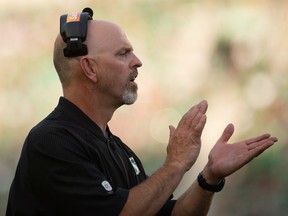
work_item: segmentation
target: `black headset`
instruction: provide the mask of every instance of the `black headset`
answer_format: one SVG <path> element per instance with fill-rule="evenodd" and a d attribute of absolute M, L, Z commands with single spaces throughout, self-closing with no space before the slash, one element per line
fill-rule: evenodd
<path fill-rule="evenodd" d="M 92 20 L 93 12 L 94 11 L 90 8 L 87 8 L 83 9 L 82 13 L 77 12 L 75 13 L 62 15 L 60 18 L 60 33 L 64 42 L 68 45 L 67 46 L 63 51 L 64 51 L 64 56 L 67 57 L 74 57 L 86 55 L 88 53 L 87 46 L 82 43 L 86 40 L 87 32 L 87 28 L 88 20 Z"/>

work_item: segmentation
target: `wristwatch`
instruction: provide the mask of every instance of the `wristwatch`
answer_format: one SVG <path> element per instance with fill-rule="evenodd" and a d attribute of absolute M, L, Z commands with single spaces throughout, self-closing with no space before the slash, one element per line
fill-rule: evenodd
<path fill-rule="evenodd" d="M 213 192 L 218 192 L 222 190 L 225 184 L 225 179 L 224 177 L 218 185 L 212 185 L 208 184 L 203 176 L 203 174 L 204 173 L 200 172 L 197 178 L 197 179 L 199 186 L 206 190 Z"/>

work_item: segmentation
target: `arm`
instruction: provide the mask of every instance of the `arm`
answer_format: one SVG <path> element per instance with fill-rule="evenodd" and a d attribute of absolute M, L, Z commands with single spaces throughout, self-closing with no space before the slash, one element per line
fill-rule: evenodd
<path fill-rule="evenodd" d="M 203 171 L 203 175 L 209 185 L 216 185 L 224 178 L 235 172 L 260 154 L 275 143 L 278 139 L 267 134 L 265 134 L 249 139 L 232 144 L 227 143 L 234 131 L 234 126 L 230 123 L 225 129 L 222 135 L 209 153 L 208 162 Z M 173 210 L 173 215 L 198 215 L 196 216 L 206 215 L 209 209 L 212 198 L 214 193 L 205 190 L 200 187 L 197 182 L 194 182 L 190 188 L 179 198 Z"/>
<path fill-rule="evenodd" d="M 207 101 L 203 101 L 202 102 L 192 107 L 181 119 L 176 129 L 172 126 L 170 126 L 170 133 L 169 142 L 167 148 L 167 156 L 163 166 L 144 182 L 135 187 L 130 190 L 127 202 L 122 210 L 120 215 L 155 215 L 161 208 L 175 189 L 181 180 L 183 176 L 191 167 L 195 162 L 199 154 L 201 145 L 201 137 L 202 131 L 206 122 Z"/>

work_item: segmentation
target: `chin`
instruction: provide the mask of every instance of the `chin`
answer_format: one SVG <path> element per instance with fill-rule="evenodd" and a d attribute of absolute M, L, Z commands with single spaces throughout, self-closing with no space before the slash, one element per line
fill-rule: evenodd
<path fill-rule="evenodd" d="M 136 92 L 126 92 L 123 94 L 122 101 L 123 103 L 127 105 L 131 105 L 131 104 L 135 103 L 135 100 L 136 102 L 138 96 Z"/>

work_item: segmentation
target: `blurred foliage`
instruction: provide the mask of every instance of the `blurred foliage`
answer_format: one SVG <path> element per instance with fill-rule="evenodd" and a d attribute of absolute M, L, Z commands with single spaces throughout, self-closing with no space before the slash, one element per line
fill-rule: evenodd
<path fill-rule="evenodd" d="M 94 9 L 94 18 L 108 20 L 119 24 L 126 32 L 137 54 L 144 64 L 137 79 L 139 86 L 139 100 L 132 106 L 119 108 L 110 124 L 111 129 L 137 152 L 142 159 L 148 173 L 152 173 L 163 163 L 168 139 L 168 124 L 175 125 L 190 106 L 202 99 L 207 99 L 209 104 L 208 119 L 203 135 L 203 148 L 195 165 L 185 177 L 175 193 L 176 198 L 190 185 L 206 162 L 209 151 L 227 124 L 231 122 L 235 124 L 236 130 L 231 142 L 262 133 L 268 132 L 280 138 L 278 143 L 247 166 L 228 178 L 226 187 L 221 193 L 216 194 L 209 215 L 234 216 L 256 216 L 285 215 L 288 209 L 287 192 L 288 175 L 285 168 L 288 156 L 287 145 L 287 136 L 288 114 L 286 110 L 288 99 L 287 88 L 288 52 L 287 1 L 281 0 L 220 0 L 216 1 L 202 0 L 105 0 L 64 2 L 53 0 L 49 1 L 37 0 L 17 0 L 12 2 L 0 0 L 1 35 L 0 64 L 1 69 L 0 92 L 0 216 L 4 215 L 9 188 L 15 171 L 23 142 L 29 130 L 55 107 L 62 90 L 52 63 L 52 52 L 54 40 L 59 30 L 59 17 L 63 14 L 81 10 L 88 5 Z"/>

